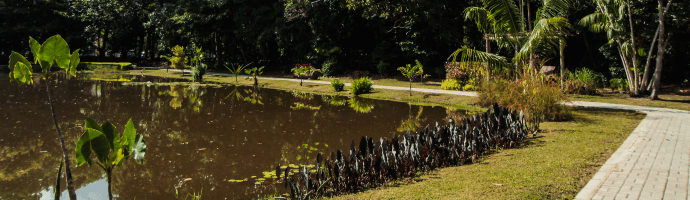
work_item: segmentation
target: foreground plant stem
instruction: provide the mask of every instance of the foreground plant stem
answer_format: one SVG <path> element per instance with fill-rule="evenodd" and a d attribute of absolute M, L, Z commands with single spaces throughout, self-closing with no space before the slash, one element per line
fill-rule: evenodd
<path fill-rule="evenodd" d="M 52 116 L 59 140 L 60 140 L 63 153 L 63 158 L 65 165 L 65 171 L 67 182 L 67 187 L 70 200 L 77 200 L 77 198 L 73 184 L 73 181 L 71 171 L 69 155 L 65 145 L 64 138 L 60 130 L 59 126 L 57 122 L 53 104 L 52 99 L 50 93 L 50 81 L 46 78 L 46 89 L 48 96 L 49 103 L 51 110 Z"/>
<path fill-rule="evenodd" d="M 109 200 L 112 200 L 113 198 L 111 189 L 112 175 L 112 168 L 109 168 L 106 170 L 107 174 L 108 190 Z"/>

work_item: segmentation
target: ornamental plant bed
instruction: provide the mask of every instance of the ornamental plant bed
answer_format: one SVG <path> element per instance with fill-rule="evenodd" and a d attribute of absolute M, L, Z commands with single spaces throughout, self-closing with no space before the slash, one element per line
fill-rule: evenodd
<path fill-rule="evenodd" d="M 461 165 L 465 163 L 472 163 L 476 158 L 497 148 L 509 148 L 519 146 L 528 134 L 523 114 L 495 105 L 487 112 L 467 118 L 456 119 L 460 122 L 456 123 L 452 117 L 448 126 L 442 126 L 437 123 L 435 127 L 428 127 L 413 134 L 409 132 L 400 137 L 396 136 L 391 140 L 382 137 L 375 143 L 373 138 L 362 137 L 357 147 L 354 139 L 347 156 L 340 150 L 331 153 L 330 158 L 324 158 L 321 152 L 317 154 L 315 167 L 308 169 L 304 165 L 296 173 L 288 166 L 284 171 L 279 164 L 275 172 L 279 181 L 284 180 L 285 187 L 290 189 L 290 198 L 295 199 L 310 199 L 325 196 L 332 196 L 357 192 L 383 185 L 388 182 L 409 177 L 415 177 L 421 174 L 440 167 Z M 284 173 L 283 180 L 279 177 Z"/>

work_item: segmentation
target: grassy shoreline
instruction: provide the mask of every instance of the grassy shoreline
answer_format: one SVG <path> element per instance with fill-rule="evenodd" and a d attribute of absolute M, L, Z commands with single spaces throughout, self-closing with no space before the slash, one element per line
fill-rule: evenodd
<path fill-rule="evenodd" d="M 416 105 L 444 106 L 450 108 L 467 110 L 471 112 L 482 112 L 487 109 L 474 105 L 476 100 L 472 97 L 443 94 L 433 94 L 416 92 L 412 92 L 412 96 L 409 95 L 409 91 L 379 89 L 374 89 L 371 93 L 359 95 L 360 97 L 374 99 L 404 102 Z M 335 92 L 331 86 L 326 84 L 320 84 L 304 82 L 303 86 L 300 86 L 298 82 L 278 80 L 259 79 L 258 83 L 260 87 L 265 88 L 311 93 L 323 95 L 335 95 L 352 97 L 349 91 L 349 86 L 345 86 L 345 90 L 340 92 Z M 208 74 L 204 76 L 204 81 L 223 84 L 228 84 L 249 86 L 253 85 L 253 79 L 246 79 L 242 77 L 238 77 L 236 83 L 234 76 L 221 76 Z M 133 75 L 144 75 L 175 78 L 191 78 L 186 72 L 183 77 L 180 72 L 165 72 L 165 70 L 130 70 L 123 72 L 111 72 Z"/>
<path fill-rule="evenodd" d="M 438 169 L 414 179 L 395 181 L 387 186 L 344 196 L 334 197 L 336 199 L 474 199 L 572 199 L 600 167 L 623 142 L 646 115 L 634 112 L 575 108 L 572 112 L 573 120 L 558 122 L 544 122 L 541 126 L 543 131 L 535 138 L 529 137 L 523 147 L 511 149 L 498 149 L 494 153 L 482 157 L 478 163 L 468 165 Z M 474 104 L 476 98 L 454 95 L 415 93 L 411 97 L 407 91 L 377 89 L 373 93 L 362 95 L 362 97 L 397 101 L 426 105 L 440 105 L 481 111 L 486 110 L 475 106 L 466 106 Z M 260 79 L 259 83 L 261 87 L 329 95 L 353 96 L 346 92 L 334 92 L 330 85 L 307 83 L 300 87 L 298 82 Z M 177 72 L 166 73 L 165 70 L 132 70 L 125 72 L 115 72 L 133 75 L 146 75 L 176 78 L 180 78 L 182 74 Z M 254 81 L 241 78 L 236 83 L 234 77 L 207 75 L 205 81 L 224 84 L 252 85 Z M 187 74 L 184 78 L 191 78 Z"/>
<path fill-rule="evenodd" d="M 405 199 L 409 197 L 416 199 L 573 199 L 577 194 L 636 127 L 645 115 L 639 113 L 619 111 L 587 109 L 577 109 L 573 111 L 574 119 L 566 122 L 545 122 L 541 126 L 544 131 L 535 138 L 530 137 L 526 141 L 527 145 L 520 148 L 506 149 L 499 150 L 495 153 L 482 157 L 478 163 L 460 166 L 443 168 L 433 171 L 414 180 L 398 181 L 386 187 L 372 189 L 354 194 L 336 197 L 332 199 Z"/>

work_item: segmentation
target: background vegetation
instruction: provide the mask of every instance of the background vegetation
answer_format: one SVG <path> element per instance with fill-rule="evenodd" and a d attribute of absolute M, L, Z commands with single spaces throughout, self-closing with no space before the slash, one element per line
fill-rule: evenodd
<path fill-rule="evenodd" d="M 0 62 L 6 63 L 11 50 L 28 54 L 27 35 L 41 40 L 60 33 L 74 49 L 81 48 L 83 61 L 130 61 L 141 66 L 156 65 L 157 55 L 171 54 L 170 48 L 176 45 L 185 46 L 189 54 L 196 47 L 202 47 L 208 54 L 206 61 L 210 69 L 223 69 L 223 64 L 255 63 L 269 71 L 289 72 L 294 63 L 312 63 L 326 75 L 336 75 L 356 71 L 367 71 L 372 74 L 397 75 L 397 68 L 418 59 L 426 68 L 426 73 L 438 78 L 445 77 L 444 63 L 453 50 L 465 45 L 477 49 L 489 49 L 511 58 L 515 52 L 499 48 L 499 44 L 485 41 L 485 35 L 473 20 L 466 21 L 463 11 L 469 7 L 482 7 L 482 1 L 415 1 L 395 0 L 391 1 L 311 0 L 264 0 L 248 1 L 240 0 L 190 1 L 172 0 L 116 1 L 94 0 L 33 1 L 3 0 L 0 4 Z M 588 68 L 609 78 L 626 78 L 617 48 L 604 33 L 595 33 L 577 23 L 584 17 L 597 11 L 596 1 L 578 1 L 570 1 L 568 20 L 573 26 L 566 39 L 565 58 L 566 68 L 572 71 L 581 68 Z M 666 17 L 666 32 L 669 36 L 662 74 L 662 83 L 680 83 L 690 77 L 690 68 L 684 58 L 690 56 L 690 42 L 679 36 L 689 34 L 690 8 L 685 1 L 674 1 Z M 631 2 L 633 25 L 639 48 L 646 52 L 657 28 L 657 1 L 635 0 Z M 529 9 L 532 13 L 521 16 L 532 22 L 537 21 L 536 10 L 542 6 L 540 1 L 523 1 L 522 9 Z M 548 65 L 558 65 L 559 60 L 549 60 Z M 625 33 L 631 28 L 624 27 L 618 32 Z M 645 61 L 642 55 L 637 61 Z"/>

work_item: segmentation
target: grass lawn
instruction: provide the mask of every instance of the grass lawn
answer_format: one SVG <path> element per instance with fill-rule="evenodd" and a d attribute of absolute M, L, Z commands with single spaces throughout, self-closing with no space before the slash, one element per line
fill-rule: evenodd
<path fill-rule="evenodd" d="M 645 97 L 639 98 L 633 98 L 626 94 L 622 94 L 611 92 L 610 89 L 605 89 L 601 91 L 599 95 L 568 95 L 569 99 L 573 101 L 584 101 L 608 103 L 628 105 L 643 106 L 665 108 L 676 109 L 690 111 L 690 94 L 681 94 L 670 91 L 664 91 L 658 96 L 660 100 L 651 100 Z"/>
<path fill-rule="evenodd" d="M 530 137 L 522 148 L 505 149 L 483 157 L 478 163 L 455 167 L 448 167 L 433 171 L 414 180 L 398 181 L 387 186 L 358 193 L 334 198 L 335 199 L 572 199 L 600 167 L 631 133 L 644 117 L 644 114 L 620 111 L 578 109 L 573 111 L 574 120 L 564 122 L 545 122 L 541 126 L 544 131 L 535 138 Z"/>

